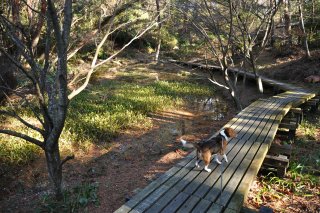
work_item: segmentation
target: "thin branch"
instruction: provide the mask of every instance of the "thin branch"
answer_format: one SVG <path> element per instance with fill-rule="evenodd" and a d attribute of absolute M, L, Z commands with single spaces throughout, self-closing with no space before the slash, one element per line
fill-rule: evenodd
<path fill-rule="evenodd" d="M 68 161 L 75 158 L 75 155 L 70 155 L 72 156 L 67 156 L 66 158 L 62 160 L 60 164 L 60 168 L 62 168 L 63 164 L 64 164 Z"/>
<path fill-rule="evenodd" d="M 20 133 L 19 133 L 15 131 L 3 129 L 0 129 L 0 134 L 5 134 L 16 137 L 23 139 L 29 142 L 39 146 L 39 147 L 44 148 L 44 146 L 43 142 L 40 141 L 27 135 Z"/>
<path fill-rule="evenodd" d="M 91 77 L 91 76 L 96 68 L 104 64 L 109 61 L 115 57 L 131 44 L 133 41 L 139 38 L 156 25 L 159 23 L 157 22 L 153 22 L 153 24 L 151 24 L 141 32 L 138 32 L 135 37 L 134 37 L 126 44 L 119 50 L 108 58 L 104 60 L 97 64 L 96 65 L 98 49 L 96 51 L 95 56 L 92 62 L 91 67 L 86 77 L 86 79 L 84 83 L 77 89 L 73 91 L 69 94 L 68 99 L 70 100 L 84 90 L 88 84 Z M 107 38 L 109 34 L 107 33 L 103 39 L 100 43 L 98 47 L 98 48 L 102 48 L 101 47 Z M 162 22 L 166 20 L 167 19 L 163 19 Z"/>
<path fill-rule="evenodd" d="M 22 118 L 15 112 L 11 112 L 3 110 L 0 110 L 0 114 L 4 114 L 14 118 L 21 122 L 23 124 L 27 127 L 32 129 L 38 132 L 43 135 L 44 135 L 44 131 L 41 129 L 29 123 Z"/>
<path fill-rule="evenodd" d="M 218 81 L 211 80 L 213 79 L 208 78 L 209 81 L 214 84 L 225 89 L 229 90 L 229 87 L 226 86 L 217 82 Z"/>

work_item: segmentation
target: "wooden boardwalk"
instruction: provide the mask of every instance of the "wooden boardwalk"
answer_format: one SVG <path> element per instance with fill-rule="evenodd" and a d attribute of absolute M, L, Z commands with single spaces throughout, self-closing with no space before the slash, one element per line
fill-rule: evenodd
<path fill-rule="evenodd" d="M 151 183 L 116 211 L 118 213 L 123 213 L 128 212 L 132 213 L 145 212 L 152 213 L 161 212 L 168 213 L 177 212 L 181 213 L 192 212 L 196 213 L 207 212 L 238 212 L 241 210 L 243 203 L 251 184 L 259 170 L 277 131 L 279 125 L 282 119 L 291 108 L 298 106 L 316 95 L 315 93 L 296 87 L 269 79 L 263 79 L 264 82 L 281 88 L 288 91 L 266 99 L 261 99 L 253 103 L 239 113 L 223 127 L 231 127 L 235 129 L 238 134 L 237 139 L 233 139 L 228 143 L 227 154 L 229 162 L 218 165 L 214 162 L 210 163 L 211 173 L 204 171 L 202 163 L 200 168 L 195 168 L 195 152 L 193 152 L 157 179 Z"/>

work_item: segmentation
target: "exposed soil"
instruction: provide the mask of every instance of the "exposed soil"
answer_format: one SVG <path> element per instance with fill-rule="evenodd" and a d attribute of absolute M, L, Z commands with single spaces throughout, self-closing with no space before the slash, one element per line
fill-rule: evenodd
<path fill-rule="evenodd" d="M 182 137 L 190 141 L 195 141 L 207 137 L 218 130 L 236 114 L 236 111 L 231 100 L 228 96 L 227 92 L 218 92 L 217 97 L 213 97 L 213 103 L 223 104 L 223 108 L 216 105 L 212 108 L 206 109 L 203 104 L 203 101 L 192 101 L 182 108 L 157 113 L 149 116 L 154 125 L 152 129 L 147 131 L 135 130 L 129 130 L 120 135 L 118 138 L 111 142 L 108 149 L 102 148 L 98 146 L 93 147 L 88 153 L 78 153 L 75 160 L 68 162 L 64 167 L 64 181 L 65 187 L 74 186 L 82 182 L 94 182 L 99 183 L 99 189 L 98 193 L 100 202 L 99 206 L 89 206 L 88 212 L 112 212 L 118 208 L 130 198 L 139 188 L 143 188 L 153 180 L 165 172 L 189 153 L 180 149 L 179 137 Z M 0 180 L 7 181 L 7 187 L 2 190 L 0 202 L 0 212 L 33 212 L 39 200 L 44 194 L 48 193 L 49 185 L 47 178 L 45 161 L 41 157 L 38 160 L 12 173 L 10 180 Z M 253 101 L 261 97 L 265 97 L 271 94 L 267 93 L 263 95 L 257 93 L 254 84 L 249 84 L 246 89 L 242 89 L 241 95 L 244 105 L 248 105 Z M 168 69 L 172 68 L 176 65 L 162 64 Z M 152 65 L 156 73 L 158 66 Z"/>

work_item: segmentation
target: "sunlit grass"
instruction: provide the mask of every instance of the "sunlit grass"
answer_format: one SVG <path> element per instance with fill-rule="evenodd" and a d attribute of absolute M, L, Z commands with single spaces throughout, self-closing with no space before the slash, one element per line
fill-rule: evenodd
<path fill-rule="evenodd" d="M 180 82 L 176 81 L 147 81 L 147 83 L 139 84 L 133 82 L 123 81 L 121 77 L 117 80 L 104 80 L 89 88 L 77 96 L 71 101 L 65 126 L 60 139 L 60 146 L 62 151 L 71 152 L 78 150 L 87 151 L 93 144 L 106 145 L 110 141 L 121 133 L 127 130 L 147 130 L 152 127 L 152 122 L 148 115 L 158 111 L 181 107 L 186 99 L 198 97 L 209 97 L 213 96 L 214 92 L 212 87 L 202 84 L 192 83 L 185 81 Z M 40 148 L 15 138 L 0 134 L 0 162 L 4 163 L 17 164 L 24 162 L 28 162 L 35 158 L 40 152 Z M 34 131 L 32 131 L 12 119 L 5 119 L 5 125 L 15 130 L 42 140 L 41 136 Z M 29 121 L 36 120 L 31 117 L 32 113 L 27 107 L 18 107 L 19 114 Z M 136 79 L 138 74 L 136 71 L 133 78 Z M 145 72 L 142 76 L 145 77 Z"/>
<path fill-rule="evenodd" d="M 90 88 L 90 91 L 85 91 L 73 100 L 70 106 L 69 114 L 65 129 L 64 135 L 68 135 L 68 139 L 73 141 L 79 146 L 85 142 L 94 143 L 101 141 L 108 141 L 119 134 L 123 130 L 130 128 L 147 129 L 153 126 L 148 114 L 154 112 L 181 106 L 184 99 L 190 96 L 209 96 L 213 95 L 212 89 L 206 86 L 202 86 L 186 82 L 181 83 L 175 82 L 158 81 L 145 85 L 138 85 L 133 83 L 115 82 L 106 82 L 101 85 Z"/>

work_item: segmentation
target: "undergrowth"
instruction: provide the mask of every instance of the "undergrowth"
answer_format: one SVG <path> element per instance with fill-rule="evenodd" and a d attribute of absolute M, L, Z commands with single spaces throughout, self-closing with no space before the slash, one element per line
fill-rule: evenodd
<path fill-rule="evenodd" d="M 152 123 L 148 114 L 163 110 L 182 106 L 185 100 L 191 97 L 211 97 L 214 92 L 211 86 L 184 81 L 180 82 L 176 81 L 155 81 L 154 77 L 150 77 L 153 81 L 146 81 L 149 83 L 138 84 L 134 81 L 125 81 L 120 78 L 124 73 L 120 73 L 116 74 L 120 77 L 113 80 L 103 80 L 90 87 L 73 99 L 70 104 L 67 118 L 63 132 L 60 139 L 60 146 L 63 152 L 73 152 L 77 150 L 86 151 L 94 144 L 109 146 L 107 142 L 127 129 L 147 129 L 152 127 Z M 9 164 L 11 165 L 29 162 L 37 156 L 40 151 L 36 146 L 15 138 L 0 134 L 0 164 Z M 10 128 L 41 140 L 41 136 L 34 131 L 24 127 L 22 124 L 12 119 L 6 119 L 5 122 Z M 37 122 L 32 116 L 32 111 L 25 107 L 20 107 L 18 110 L 20 116 L 31 122 Z M 148 77 L 145 73 L 141 73 L 144 79 Z M 133 74 L 136 76 L 138 71 Z M 130 75 L 130 72 L 125 75 Z"/>
<path fill-rule="evenodd" d="M 81 184 L 71 189 L 66 189 L 63 193 L 63 198 L 61 201 L 57 201 L 51 194 L 44 196 L 39 206 L 41 206 L 34 211 L 37 212 L 44 212 L 53 213 L 57 212 L 64 213 L 69 213 L 80 212 L 87 212 L 86 207 L 91 204 L 95 205 L 99 205 L 99 201 L 97 191 L 98 193 L 98 183 L 81 183 Z"/>
<path fill-rule="evenodd" d="M 320 147 L 318 132 L 320 127 L 320 116 L 319 112 L 315 115 L 310 115 L 305 118 L 307 118 L 300 126 L 298 130 L 299 133 L 293 145 L 292 153 L 288 170 L 286 175 L 284 178 L 280 178 L 271 173 L 260 176 L 260 189 L 254 198 L 257 205 L 266 205 L 271 202 L 278 202 L 282 200 L 292 200 L 288 203 L 295 203 L 293 196 L 294 197 L 299 197 L 305 199 L 308 203 L 308 205 L 302 203 L 294 205 L 299 206 L 298 209 L 308 212 L 318 211 L 320 208 L 319 202 L 320 190 L 320 181 L 319 177 L 320 173 L 320 155 L 319 151 Z M 278 212 L 286 212 L 286 209 L 274 209 Z"/>

